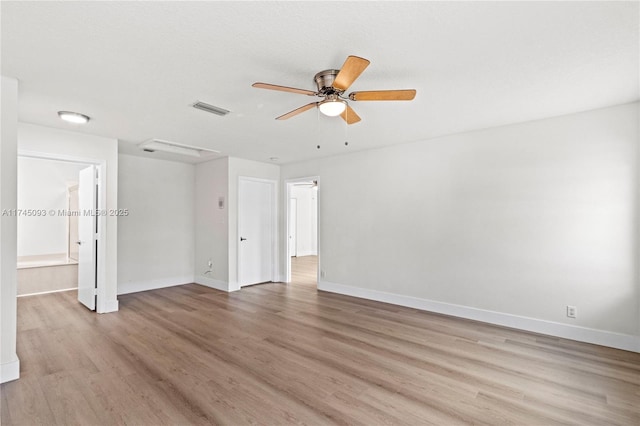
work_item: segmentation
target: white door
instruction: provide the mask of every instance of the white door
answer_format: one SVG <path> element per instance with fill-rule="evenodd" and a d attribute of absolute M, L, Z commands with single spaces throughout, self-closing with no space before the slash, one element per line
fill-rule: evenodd
<path fill-rule="evenodd" d="M 289 201 L 289 255 L 292 257 L 297 257 L 297 199 L 292 197 Z"/>
<path fill-rule="evenodd" d="M 79 217 L 75 215 L 70 215 L 68 218 L 68 257 L 73 260 L 78 261 L 78 255 L 79 245 L 76 243 L 79 241 L 78 232 L 78 221 Z M 68 207 L 69 211 L 75 212 L 79 211 L 78 198 L 78 185 L 74 185 L 68 188 Z"/>
<path fill-rule="evenodd" d="M 78 300 L 88 308 L 94 311 L 96 306 L 96 265 L 97 243 L 96 239 L 97 227 L 97 216 L 94 214 L 97 209 L 97 188 L 96 169 L 94 165 L 80 171 L 78 183 L 78 206 L 79 210 L 78 225 Z"/>
<path fill-rule="evenodd" d="M 275 184 L 271 182 L 245 179 L 241 178 L 239 182 L 238 205 L 238 228 L 239 234 L 238 279 L 240 286 L 248 285 L 272 281 L 273 277 L 273 228 L 274 217 L 273 208 L 274 204 Z"/>

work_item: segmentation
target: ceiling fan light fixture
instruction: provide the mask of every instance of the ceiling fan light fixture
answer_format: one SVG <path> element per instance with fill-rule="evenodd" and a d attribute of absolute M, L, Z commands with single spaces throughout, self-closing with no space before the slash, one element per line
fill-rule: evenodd
<path fill-rule="evenodd" d="M 345 111 L 346 107 L 346 102 L 342 100 L 338 99 L 327 99 L 323 101 L 321 101 L 318 105 L 319 110 L 320 108 L 320 112 L 327 116 L 333 117 L 337 116 L 341 114 Z"/>
<path fill-rule="evenodd" d="M 314 78 L 318 91 L 313 91 L 285 86 L 256 82 L 252 86 L 256 88 L 274 90 L 320 97 L 325 99 L 319 102 L 312 102 L 276 117 L 276 120 L 285 120 L 317 107 L 322 114 L 331 117 L 340 116 L 349 126 L 362 120 L 348 103 L 347 99 L 354 101 L 409 101 L 414 99 L 416 93 L 415 89 L 399 90 L 367 91 L 353 92 L 345 97 L 345 92 L 369 65 L 370 61 L 361 57 L 349 55 L 340 70 L 330 69 L 317 73 Z"/>
<path fill-rule="evenodd" d="M 58 111 L 58 116 L 63 120 L 75 124 L 83 124 L 87 123 L 90 119 L 90 117 L 86 115 L 74 112 L 66 111 Z"/>

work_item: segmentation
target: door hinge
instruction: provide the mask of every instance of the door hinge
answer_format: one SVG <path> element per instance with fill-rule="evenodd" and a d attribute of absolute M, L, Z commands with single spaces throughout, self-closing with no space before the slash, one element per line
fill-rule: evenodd
<path fill-rule="evenodd" d="M 94 288 L 94 294 L 92 295 L 97 296 L 98 295 L 98 291 L 97 288 Z"/>

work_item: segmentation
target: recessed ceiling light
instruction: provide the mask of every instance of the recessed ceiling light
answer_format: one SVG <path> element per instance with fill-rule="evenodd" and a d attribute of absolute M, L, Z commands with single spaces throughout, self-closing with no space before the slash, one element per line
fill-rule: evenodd
<path fill-rule="evenodd" d="M 58 111 L 58 114 L 61 119 L 68 122 L 76 124 L 83 124 L 87 123 L 90 119 L 90 117 L 86 115 L 74 112 L 64 111 Z"/>

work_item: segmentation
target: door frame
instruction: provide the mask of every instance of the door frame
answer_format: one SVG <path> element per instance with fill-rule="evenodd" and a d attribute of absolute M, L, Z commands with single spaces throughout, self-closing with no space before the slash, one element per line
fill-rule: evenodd
<path fill-rule="evenodd" d="M 241 217 L 243 213 L 240 203 L 240 183 L 243 181 L 265 183 L 269 185 L 270 195 L 270 213 L 271 217 L 269 221 L 270 225 L 270 230 L 269 235 L 271 239 L 271 282 L 278 282 L 278 268 L 277 261 L 278 239 L 278 232 L 277 223 L 278 219 L 277 204 L 277 180 L 268 179 L 243 176 L 238 176 L 237 197 L 238 202 L 237 207 L 236 242 L 236 266 L 237 288 L 240 289 L 244 286 L 240 280 L 241 276 L 240 272 L 241 266 L 241 261 L 240 250 L 241 246 L 239 242 L 240 232 Z"/>
<path fill-rule="evenodd" d="M 42 152 L 22 150 L 18 150 L 18 157 L 58 161 L 89 165 L 94 165 L 98 173 L 97 183 L 98 187 L 97 201 L 99 210 L 104 211 L 106 208 L 106 196 L 107 192 L 106 183 L 106 160 L 98 160 L 94 158 L 88 158 Z M 98 245 L 97 246 L 98 251 L 96 260 L 97 280 L 96 284 L 97 288 L 96 312 L 99 313 L 107 312 L 106 299 L 106 216 L 99 215 L 96 219 L 98 223 L 97 236 Z"/>
<path fill-rule="evenodd" d="M 286 213 L 284 227 L 285 237 L 284 241 L 287 241 L 284 248 L 285 252 L 285 270 L 284 283 L 291 283 L 291 258 L 288 241 L 288 235 L 290 208 L 291 188 L 297 183 L 313 181 L 317 182 L 316 224 L 317 234 L 316 242 L 317 246 L 317 257 L 318 261 L 317 270 L 317 277 L 316 282 L 319 283 L 321 278 L 321 234 L 320 230 L 321 192 L 321 180 L 319 176 L 309 176 L 297 178 L 284 180 L 284 193 L 285 205 L 284 210 Z"/>

